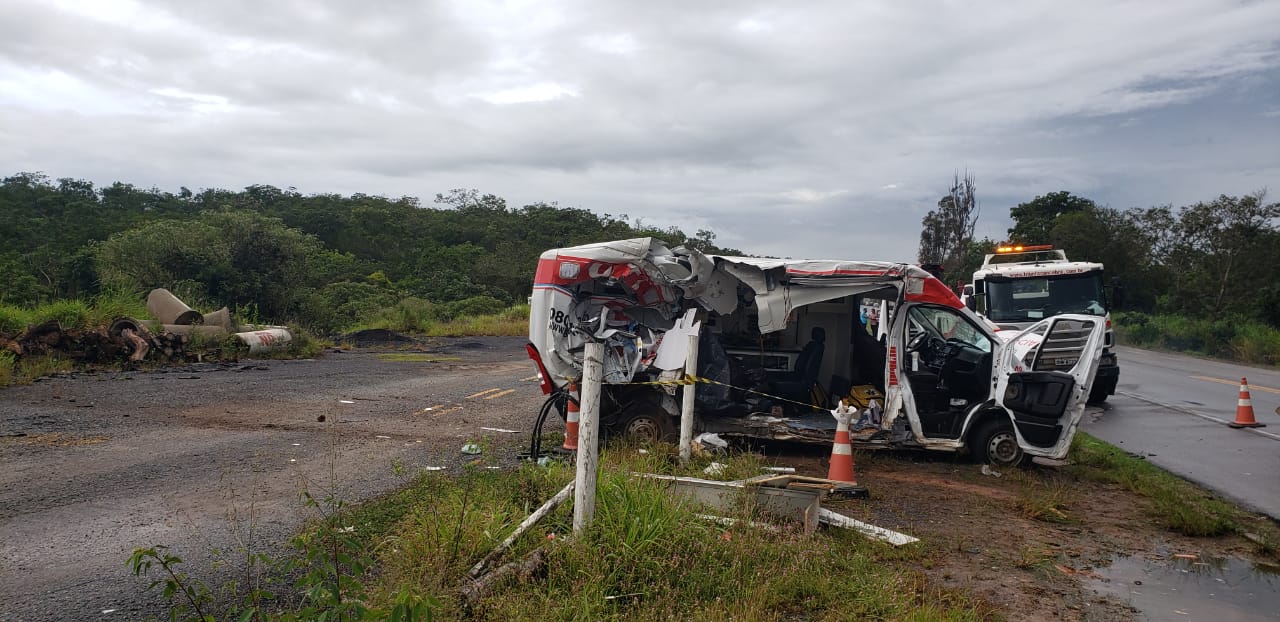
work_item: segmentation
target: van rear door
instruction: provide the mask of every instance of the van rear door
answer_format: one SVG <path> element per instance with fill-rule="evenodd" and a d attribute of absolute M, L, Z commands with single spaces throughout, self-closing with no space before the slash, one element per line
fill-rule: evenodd
<path fill-rule="evenodd" d="M 996 400 L 1012 414 L 1020 444 L 1029 454 L 1060 458 L 1065 456 L 1080 420 L 1100 362 L 1105 338 L 1105 319 L 1097 316 L 1069 314 L 1055 316 L 1038 322 L 1002 344 L 996 367 Z"/>

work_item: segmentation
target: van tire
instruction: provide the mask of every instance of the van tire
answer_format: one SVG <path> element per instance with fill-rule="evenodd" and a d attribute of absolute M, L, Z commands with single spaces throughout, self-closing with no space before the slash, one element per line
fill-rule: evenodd
<path fill-rule="evenodd" d="M 625 439 L 632 442 L 643 443 L 672 442 L 676 441 L 676 431 L 672 417 L 657 404 L 648 400 L 640 399 L 627 404 L 619 415 L 617 421 L 611 428 L 611 437 Z"/>
<path fill-rule="evenodd" d="M 1017 438 L 1012 424 L 1006 417 L 999 417 L 983 423 L 968 436 L 969 454 L 975 462 L 990 464 L 994 466 L 1025 466 L 1031 462 L 1031 456 L 1025 453 L 1017 443 Z"/>

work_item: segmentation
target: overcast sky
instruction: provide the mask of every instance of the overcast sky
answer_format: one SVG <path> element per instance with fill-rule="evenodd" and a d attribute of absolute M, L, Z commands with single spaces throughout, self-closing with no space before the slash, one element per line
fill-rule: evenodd
<path fill-rule="evenodd" d="M 947 190 L 954 171 L 973 173 L 982 206 L 979 234 L 1004 235 L 1010 206 L 1047 192 L 1067 190 L 1117 208 L 1186 203 L 1261 189 L 1280 192 L 1280 1 L 1203 0 L 958 2 L 890 1 L 733 2 L 557 0 L 535 1 L 105 0 L 0 0 L 0 177 L 22 171 L 171 190 L 268 184 L 307 193 L 336 192 L 431 198 L 454 187 L 502 195 L 513 207 L 543 200 L 685 229 L 712 228 L 722 245 L 770 255 L 914 261 L 921 218 Z"/>

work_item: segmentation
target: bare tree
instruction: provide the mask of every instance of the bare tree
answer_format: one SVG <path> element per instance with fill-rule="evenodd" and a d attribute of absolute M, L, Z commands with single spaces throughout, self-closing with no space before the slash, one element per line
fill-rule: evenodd
<path fill-rule="evenodd" d="M 921 264 L 940 264 L 947 275 L 955 275 L 966 262 L 980 209 L 976 199 L 974 177 L 966 171 L 964 178 L 960 178 L 958 172 L 953 177 L 953 183 L 948 194 L 939 200 L 937 209 L 929 212 L 923 219 L 918 259 Z"/>

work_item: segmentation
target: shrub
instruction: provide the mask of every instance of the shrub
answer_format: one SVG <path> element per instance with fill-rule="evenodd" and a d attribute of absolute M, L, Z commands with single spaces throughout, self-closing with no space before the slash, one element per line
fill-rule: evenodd
<path fill-rule="evenodd" d="M 437 320 L 448 322 L 460 317 L 491 315 L 498 314 L 508 306 L 505 302 L 491 296 L 476 296 L 462 300 L 446 303 L 436 307 L 435 316 Z"/>
<path fill-rule="evenodd" d="M 0 334 L 9 334 L 22 332 L 31 322 L 31 315 L 27 310 L 17 307 L 8 305 L 0 304 Z"/>

